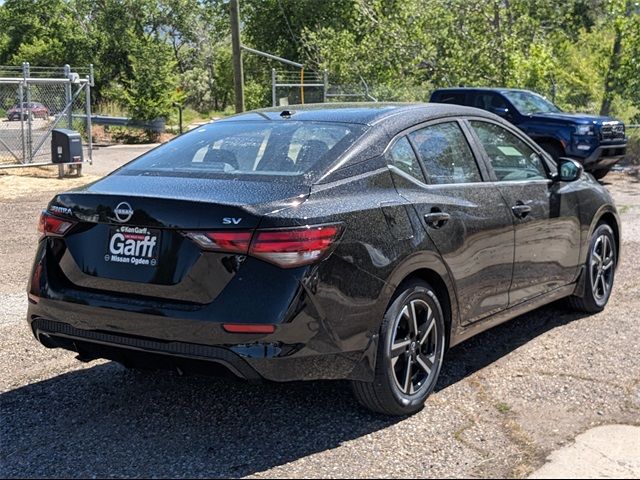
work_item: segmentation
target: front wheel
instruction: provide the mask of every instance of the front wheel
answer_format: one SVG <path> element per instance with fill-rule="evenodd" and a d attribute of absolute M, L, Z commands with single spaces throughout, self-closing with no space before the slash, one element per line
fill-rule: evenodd
<path fill-rule="evenodd" d="M 425 281 L 413 280 L 402 285 L 385 314 L 381 327 L 376 360 L 375 377 L 373 382 L 352 382 L 353 391 L 359 402 L 372 411 L 388 415 L 410 415 L 422 409 L 429 394 L 433 391 L 441 368 L 445 345 L 445 325 L 441 305 L 433 289 Z"/>
<path fill-rule="evenodd" d="M 571 307 L 577 310 L 589 313 L 596 313 L 602 311 L 606 305 L 610 297 L 614 281 L 617 256 L 615 237 L 613 231 L 608 224 L 600 224 L 593 233 L 590 243 L 588 256 L 585 266 L 585 285 L 583 294 L 579 296 L 573 296 L 568 299 Z"/>
<path fill-rule="evenodd" d="M 604 168 L 595 170 L 591 172 L 595 179 L 599 180 L 605 177 L 609 172 L 611 168 L 612 167 L 606 167 Z"/>

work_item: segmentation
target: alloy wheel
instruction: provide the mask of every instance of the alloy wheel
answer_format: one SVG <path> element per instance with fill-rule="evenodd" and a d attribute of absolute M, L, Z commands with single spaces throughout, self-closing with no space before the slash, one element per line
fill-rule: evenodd
<path fill-rule="evenodd" d="M 436 364 L 437 344 L 438 329 L 434 312 L 424 300 L 415 299 L 408 302 L 402 309 L 395 322 L 389 356 L 391 360 L 391 366 L 397 387 L 406 395 L 413 395 L 417 393 L 427 384 Z"/>
<path fill-rule="evenodd" d="M 611 290 L 613 280 L 614 266 L 615 260 L 613 247 L 609 236 L 603 234 L 598 237 L 594 243 L 591 256 L 591 286 L 594 298 L 599 303 L 605 300 L 608 296 Z"/>

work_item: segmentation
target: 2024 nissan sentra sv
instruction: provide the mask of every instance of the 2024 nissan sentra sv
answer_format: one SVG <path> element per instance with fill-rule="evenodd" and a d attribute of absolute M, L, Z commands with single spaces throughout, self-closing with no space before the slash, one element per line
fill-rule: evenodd
<path fill-rule="evenodd" d="M 142 365 L 210 371 L 222 365 L 243 379 L 281 381 L 325 379 L 350 379 L 357 399 L 369 409 L 387 414 L 410 414 L 420 409 L 436 383 L 445 350 L 479 332 L 554 300 L 568 296 L 570 305 L 588 313 L 602 310 L 610 297 L 619 251 L 619 221 L 611 195 L 575 162 L 564 158 L 557 167 L 541 148 L 513 126 L 486 111 L 450 105 L 362 104 L 274 109 L 245 113 L 201 127 L 145 154 L 93 184 L 56 196 L 41 217 L 41 233 L 30 283 L 28 320 L 37 339 L 46 346 L 78 351 L 81 361 L 107 357 L 133 367 Z"/>

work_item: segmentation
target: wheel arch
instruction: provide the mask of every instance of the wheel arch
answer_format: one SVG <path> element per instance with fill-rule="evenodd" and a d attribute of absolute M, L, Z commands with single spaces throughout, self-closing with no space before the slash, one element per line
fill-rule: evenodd
<path fill-rule="evenodd" d="M 410 273 L 403 281 L 403 283 L 409 280 L 416 279 L 422 280 L 428 283 L 433 288 L 442 308 L 444 318 L 446 334 L 446 343 L 445 348 L 448 348 L 452 332 L 452 305 L 451 294 L 447 285 L 444 280 L 436 271 L 429 268 L 421 268 Z"/>
<path fill-rule="evenodd" d="M 534 140 L 544 149 L 544 145 L 551 145 L 559 149 L 562 155 L 566 155 L 566 150 L 562 142 L 556 138 L 548 136 L 544 136 L 542 137 L 535 137 Z"/>
<path fill-rule="evenodd" d="M 412 257 L 394 272 L 388 282 L 389 294 L 384 296 L 387 300 L 385 307 L 385 311 L 393 301 L 399 290 L 405 282 L 415 279 L 419 279 L 425 281 L 434 289 L 442 308 L 445 322 L 447 337 L 447 348 L 450 343 L 452 335 L 456 332 L 458 324 L 458 305 L 456 291 L 450 275 L 444 263 L 438 255 L 433 252 L 422 252 L 417 256 Z"/>

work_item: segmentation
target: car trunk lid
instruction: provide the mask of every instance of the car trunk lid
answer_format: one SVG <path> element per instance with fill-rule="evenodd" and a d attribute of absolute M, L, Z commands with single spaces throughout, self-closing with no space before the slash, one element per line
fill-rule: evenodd
<path fill-rule="evenodd" d="M 55 197 L 47 209 L 50 214 L 78 222 L 63 238 L 51 238 L 59 245 L 56 249 L 58 265 L 64 275 L 74 286 L 96 290 L 199 303 L 211 303 L 236 273 L 238 262 L 233 261 L 234 253 L 204 252 L 186 233 L 196 231 L 252 231 L 257 228 L 264 214 L 301 201 L 308 195 L 308 187 L 290 184 L 285 186 L 263 182 L 237 182 L 226 180 L 114 176 L 80 190 L 61 194 Z"/>

